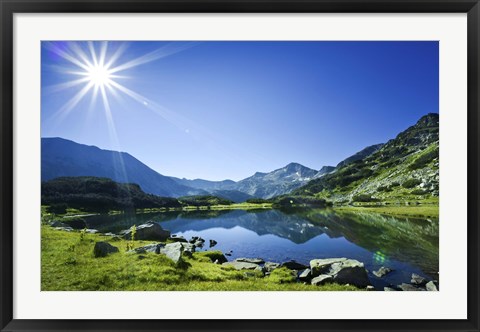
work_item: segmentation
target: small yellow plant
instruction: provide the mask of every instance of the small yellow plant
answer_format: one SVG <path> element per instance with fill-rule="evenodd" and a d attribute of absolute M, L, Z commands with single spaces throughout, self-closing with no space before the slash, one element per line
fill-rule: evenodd
<path fill-rule="evenodd" d="M 86 227 L 80 231 L 80 241 L 83 241 L 85 238 L 87 232 L 87 228 Z"/>
<path fill-rule="evenodd" d="M 134 245 L 133 241 L 135 241 L 135 236 L 137 231 L 136 226 L 137 225 L 133 225 L 131 228 L 131 239 L 127 244 L 126 249 L 127 251 L 132 250 L 133 250 Z"/>

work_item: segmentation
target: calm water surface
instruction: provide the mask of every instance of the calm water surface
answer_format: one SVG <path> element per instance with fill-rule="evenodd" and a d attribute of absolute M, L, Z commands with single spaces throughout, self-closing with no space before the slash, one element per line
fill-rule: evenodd
<path fill-rule="evenodd" d="M 310 259 L 322 258 L 345 257 L 355 259 L 364 263 L 369 273 L 370 280 L 375 287 L 381 289 L 385 286 L 409 282 L 412 273 L 416 273 L 425 277 L 438 280 L 438 220 L 393 217 L 372 213 L 361 213 L 343 212 L 321 209 L 309 209 L 300 211 L 282 212 L 277 210 L 255 211 L 204 211 L 108 216 L 94 216 L 86 219 L 89 228 L 95 228 L 102 232 L 118 232 L 135 224 L 139 225 L 148 221 L 159 222 L 163 228 L 188 239 L 194 236 L 200 236 L 207 241 L 204 248 L 199 250 L 210 250 L 208 240 L 213 239 L 219 243 L 212 249 L 230 253 L 229 260 L 241 257 L 259 257 L 267 261 L 280 262 L 295 260 L 308 266 Z M 370 273 L 382 266 L 390 267 L 395 271 L 380 279 Z"/>

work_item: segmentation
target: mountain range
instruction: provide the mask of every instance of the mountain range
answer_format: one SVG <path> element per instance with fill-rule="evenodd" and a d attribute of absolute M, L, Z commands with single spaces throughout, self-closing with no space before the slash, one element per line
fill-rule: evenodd
<path fill-rule="evenodd" d="M 389 197 L 412 197 L 419 200 L 424 195 L 438 195 L 438 114 L 431 113 L 424 116 L 413 126 L 402 132 L 395 138 L 386 143 L 369 146 L 340 162 L 336 167 L 324 166 L 319 170 L 312 169 L 297 163 L 292 163 L 267 173 L 257 172 L 251 176 L 236 182 L 231 180 L 215 181 L 200 179 L 191 180 L 167 176 L 160 174 L 126 152 L 110 151 L 60 138 L 42 138 L 42 182 L 61 177 L 89 176 L 109 178 L 120 183 L 136 183 L 147 193 L 163 196 L 175 197 L 210 194 L 237 202 L 241 202 L 253 197 L 266 199 L 285 194 L 294 194 L 324 198 L 337 202 L 385 199 Z"/>
<path fill-rule="evenodd" d="M 174 197 L 211 194 L 237 202 L 242 202 L 250 198 L 269 198 L 288 193 L 295 189 L 300 187 L 312 179 L 317 178 L 331 171 L 334 167 L 324 167 L 319 171 L 309 168 L 297 163 L 292 163 L 268 173 L 258 172 L 249 177 L 237 182 L 231 180 L 213 181 L 198 179 L 192 180 L 166 176 L 155 171 L 128 153 L 101 149 L 95 146 L 89 146 L 61 138 L 42 138 L 42 163 L 42 181 L 46 181 L 60 177 L 69 177 L 88 176 L 108 178 L 121 183 L 136 183 L 147 193 L 163 196 Z"/>

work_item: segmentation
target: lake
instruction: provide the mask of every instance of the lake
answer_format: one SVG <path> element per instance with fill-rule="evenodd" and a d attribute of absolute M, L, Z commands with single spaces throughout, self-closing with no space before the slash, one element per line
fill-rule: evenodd
<path fill-rule="evenodd" d="M 336 211 L 332 209 L 304 209 L 295 211 L 268 210 L 256 211 L 233 210 L 227 211 L 184 211 L 127 215 L 101 215 L 85 218 L 88 227 L 104 232 L 116 232 L 151 221 L 160 223 L 162 227 L 172 233 L 189 239 L 193 236 L 200 236 L 206 240 L 205 247 L 197 250 L 220 250 L 225 253 L 232 253 L 227 258 L 231 260 L 241 257 L 258 258 L 279 263 L 292 260 L 308 265 L 311 259 L 342 257 L 355 259 L 364 263 L 372 283 L 379 290 L 385 286 L 409 283 L 413 272 L 431 280 L 438 280 L 438 234 L 439 228 L 438 219 L 400 218 L 373 213 Z M 381 279 L 371 274 L 382 266 L 390 267 L 395 270 Z M 210 238 L 218 242 L 213 248 L 209 248 Z"/>

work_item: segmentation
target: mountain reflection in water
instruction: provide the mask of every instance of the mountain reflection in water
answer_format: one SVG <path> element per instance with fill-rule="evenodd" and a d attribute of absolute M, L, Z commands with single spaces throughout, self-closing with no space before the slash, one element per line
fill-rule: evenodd
<path fill-rule="evenodd" d="M 86 218 L 88 227 L 97 229 L 101 232 L 115 232 L 150 221 L 159 222 L 163 228 L 188 239 L 194 236 L 200 236 L 206 240 L 213 239 L 218 242 L 214 249 L 233 253 L 229 260 L 240 257 L 257 257 L 276 262 L 283 262 L 292 259 L 305 264 L 316 258 L 344 257 L 356 259 L 365 263 L 373 283 L 378 286 L 408 282 L 412 272 L 438 280 L 438 238 L 439 224 L 437 220 L 414 218 L 402 218 L 366 212 L 348 212 L 329 209 L 304 209 L 293 211 L 265 210 L 259 211 L 232 210 L 228 211 L 183 211 L 129 215 L 97 216 Z M 382 266 L 386 266 L 396 270 L 381 279 L 375 277 L 370 273 Z M 201 250 L 209 250 L 208 246 Z"/>

